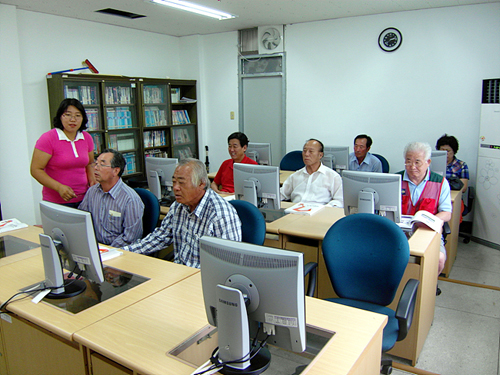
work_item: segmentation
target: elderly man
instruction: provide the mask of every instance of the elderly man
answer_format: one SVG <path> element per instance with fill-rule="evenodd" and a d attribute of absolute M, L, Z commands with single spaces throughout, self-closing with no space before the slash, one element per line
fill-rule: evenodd
<path fill-rule="evenodd" d="M 292 174 L 284 183 L 281 189 L 281 200 L 290 200 L 295 203 L 302 202 L 310 202 L 323 204 L 327 204 L 331 206 L 343 207 L 343 199 L 342 180 L 339 174 L 321 163 L 324 145 L 318 140 L 314 139 L 310 139 L 305 144 L 303 148 L 302 154 L 305 167 Z"/>
<path fill-rule="evenodd" d="M 354 141 L 354 152 L 349 155 L 349 170 L 359 171 L 376 172 L 383 172 L 382 168 L 382 164 L 379 159 L 368 152 L 370 150 L 372 143 L 372 138 L 365 134 L 357 135 Z"/>
<path fill-rule="evenodd" d="M 144 209 L 144 204 L 136 192 L 122 181 L 121 176 L 125 169 L 126 161 L 120 153 L 111 149 L 107 149 L 100 154 L 94 164 L 94 174 L 98 184 L 91 186 L 88 190 L 82 202 L 78 208 L 92 213 L 93 222 L 98 242 L 116 247 L 122 247 L 132 243 L 143 236 L 142 220 Z"/>
<path fill-rule="evenodd" d="M 143 239 L 129 246 L 124 247 L 125 250 L 146 254 L 150 254 L 167 247 L 173 243 L 174 247 L 174 262 L 197 268 L 200 268 L 199 245 L 199 238 L 205 235 L 236 241 L 241 241 L 241 223 L 236 211 L 232 206 L 212 190 L 208 188 L 209 181 L 204 164 L 198 160 L 189 158 L 180 160 L 172 178 L 174 195 L 176 200 L 170 208 L 160 227 Z"/>
<path fill-rule="evenodd" d="M 445 222 L 449 221 L 451 217 L 452 208 L 449 184 L 446 179 L 438 174 L 431 172 L 429 168 L 431 161 L 431 148 L 429 144 L 418 142 L 413 142 L 406 145 L 404 150 L 405 164 L 405 171 L 398 172 L 403 175 L 402 186 L 402 213 L 406 215 L 413 215 L 420 210 L 425 210 L 437 216 Z M 446 260 L 446 250 L 442 241 L 440 250 L 438 270 L 438 274 L 442 273 Z"/>

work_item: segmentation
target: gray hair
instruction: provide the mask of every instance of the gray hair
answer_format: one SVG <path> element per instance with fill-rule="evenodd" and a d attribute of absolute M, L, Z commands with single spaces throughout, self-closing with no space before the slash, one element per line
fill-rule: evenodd
<path fill-rule="evenodd" d="M 423 152 L 425 160 L 427 160 L 431 159 L 431 151 L 432 151 L 431 147 L 428 143 L 424 142 L 410 142 L 405 146 L 403 156 L 406 160 L 407 153 L 410 152 Z"/>
<path fill-rule="evenodd" d="M 177 168 L 184 166 L 190 166 L 192 170 L 191 179 L 193 186 L 198 186 L 203 183 L 205 184 L 205 190 L 207 190 L 209 185 L 209 181 L 205 165 L 200 160 L 192 158 L 183 158 L 185 159 L 180 159 L 178 163 Z"/>

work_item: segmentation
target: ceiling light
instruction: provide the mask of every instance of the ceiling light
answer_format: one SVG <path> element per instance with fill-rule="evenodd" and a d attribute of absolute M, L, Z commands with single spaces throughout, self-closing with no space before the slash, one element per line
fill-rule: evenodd
<path fill-rule="evenodd" d="M 168 6 L 175 8 L 202 15 L 214 18 L 221 20 L 235 18 L 238 16 L 205 7 L 185 1 L 181 0 L 151 0 L 152 2 L 163 5 Z"/>

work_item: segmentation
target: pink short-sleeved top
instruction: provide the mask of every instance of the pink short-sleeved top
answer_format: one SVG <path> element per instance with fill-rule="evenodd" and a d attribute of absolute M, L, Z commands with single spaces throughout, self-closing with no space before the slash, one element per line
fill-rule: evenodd
<path fill-rule="evenodd" d="M 78 132 L 74 141 L 70 141 L 61 129 L 55 128 L 41 135 L 34 148 L 52 155 L 44 170 L 49 176 L 60 183 L 71 187 L 74 191 L 77 197 L 67 202 L 62 199 L 57 191 L 43 186 L 42 195 L 44 200 L 56 203 L 73 203 L 82 201 L 89 185 L 85 167 L 89 164 L 89 152 L 94 151 L 94 143 L 90 134 L 84 131 Z"/>

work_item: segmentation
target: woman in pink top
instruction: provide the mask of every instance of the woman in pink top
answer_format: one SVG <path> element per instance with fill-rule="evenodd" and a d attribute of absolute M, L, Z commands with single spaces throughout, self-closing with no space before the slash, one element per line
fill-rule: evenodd
<path fill-rule="evenodd" d="M 54 128 L 43 134 L 36 143 L 31 163 L 31 174 L 43 187 L 42 194 L 44 200 L 67 205 L 76 208 L 82 200 L 89 186 L 96 184 L 92 166 L 94 159 L 94 145 L 92 137 L 85 131 L 88 120 L 84 107 L 77 99 L 64 99 L 61 103 L 53 122 Z"/>

